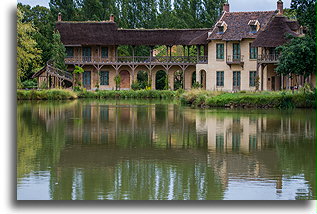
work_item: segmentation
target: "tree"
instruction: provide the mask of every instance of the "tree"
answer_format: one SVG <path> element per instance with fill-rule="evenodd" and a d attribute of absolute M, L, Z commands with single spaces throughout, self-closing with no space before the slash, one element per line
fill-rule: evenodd
<path fill-rule="evenodd" d="M 296 11 L 296 15 L 297 19 L 301 25 L 307 27 L 308 33 L 312 38 L 315 38 L 316 26 L 315 5 L 315 1 L 317 0 L 292 0 L 291 5 L 291 9 L 293 9 Z"/>
<path fill-rule="evenodd" d="M 33 37 L 32 37 L 36 30 L 31 23 L 22 22 L 23 18 L 23 13 L 18 8 L 17 13 L 17 87 L 20 88 L 22 87 L 22 81 L 29 77 L 33 69 L 37 68 L 41 59 L 41 50 L 37 49 L 37 44 Z"/>
<path fill-rule="evenodd" d="M 33 24 L 33 25 L 37 30 L 38 31 L 34 32 L 34 36 L 33 36 L 37 43 L 37 47 L 42 50 L 42 52 L 41 56 L 42 60 L 41 64 L 44 65 L 51 57 L 51 49 L 50 42 L 52 41 L 52 37 L 54 26 L 54 24 L 55 18 L 53 22 L 50 10 L 48 8 L 40 6 L 36 6 L 32 8 L 28 5 L 24 5 L 20 3 L 19 2 L 18 7 L 24 14 L 24 17 L 22 21 L 23 22 L 29 22 Z"/>
<path fill-rule="evenodd" d="M 57 19 L 58 13 L 61 13 L 62 17 L 63 20 L 68 21 L 78 20 L 79 19 L 78 15 L 78 11 L 76 8 L 76 3 L 72 0 L 50 0 L 49 5 L 52 15 L 53 19 L 54 17 L 56 21 Z"/>
<path fill-rule="evenodd" d="M 316 49 L 315 42 L 312 38 L 308 36 L 298 37 L 293 38 L 290 42 L 283 45 L 277 48 L 277 51 L 280 51 L 281 55 L 279 59 L 279 63 L 276 69 L 276 73 L 287 75 L 293 74 L 298 75 L 302 75 L 306 78 L 313 72 L 315 72 L 316 66 Z"/>
<path fill-rule="evenodd" d="M 51 59 L 53 62 L 54 67 L 55 67 L 62 70 L 66 70 L 66 66 L 64 60 L 66 57 L 66 50 L 64 46 L 61 41 L 59 32 L 57 31 L 53 33 L 53 37 L 51 51 Z"/>

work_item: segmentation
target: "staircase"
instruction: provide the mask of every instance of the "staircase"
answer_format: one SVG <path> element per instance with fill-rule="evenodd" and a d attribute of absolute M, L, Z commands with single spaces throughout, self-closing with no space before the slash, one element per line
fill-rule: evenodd
<path fill-rule="evenodd" d="M 73 75 L 69 72 L 61 70 L 53 66 L 53 65 L 52 61 L 48 61 L 46 67 L 47 74 L 51 76 L 57 77 L 59 79 L 68 81 L 72 83 L 73 81 Z"/>

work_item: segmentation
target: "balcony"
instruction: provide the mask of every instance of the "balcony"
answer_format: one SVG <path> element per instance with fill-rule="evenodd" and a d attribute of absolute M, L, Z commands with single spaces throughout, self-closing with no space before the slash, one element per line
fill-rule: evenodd
<path fill-rule="evenodd" d="M 228 54 L 226 63 L 231 67 L 231 65 L 241 65 L 243 68 L 244 64 L 243 57 L 245 56 L 241 55 L 229 55 Z"/>
<path fill-rule="evenodd" d="M 154 57 L 148 56 L 120 56 L 113 60 L 108 59 L 110 58 L 84 57 L 69 57 L 65 58 L 65 63 L 68 64 L 103 64 L 103 65 L 107 64 L 111 65 L 118 64 L 151 64 L 155 65 L 164 64 L 174 64 L 176 65 L 181 64 L 193 65 L 200 64 L 207 64 L 207 56 L 152 56 Z"/>
<path fill-rule="evenodd" d="M 259 55 L 258 58 L 258 62 L 263 63 L 278 63 L 280 55 L 278 54 L 262 54 L 264 55 Z"/>

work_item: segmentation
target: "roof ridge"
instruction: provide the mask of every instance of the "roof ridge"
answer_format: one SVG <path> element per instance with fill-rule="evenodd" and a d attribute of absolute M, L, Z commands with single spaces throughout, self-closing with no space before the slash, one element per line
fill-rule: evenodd
<path fill-rule="evenodd" d="M 233 13 L 238 13 L 236 14 L 241 13 L 264 13 L 264 12 L 268 13 L 275 12 L 275 10 L 271 10 L 273 11 L 244 11 L 230 12 L 224 12 L 226 13 L 230 13 L 228 14 Z"/>
<path fill-rule="evenodd" d="M 186 30 L 190 31 L 188 30 L 202 30 L 200 31 L 210 30 L 210 28 L 185 28 L 183 29 L 179 28 L 175 29 L 169 28 L 154 28 L 150 29 L 142 28 L 136 28 L 132 29 L 124 28 L 118 28 L 118 30 L 122 30 L 135 31 L 141 31 L 139 30 L 149 31 L 154 30 L 152 31 L 168 30 L 182 31 Z"/>

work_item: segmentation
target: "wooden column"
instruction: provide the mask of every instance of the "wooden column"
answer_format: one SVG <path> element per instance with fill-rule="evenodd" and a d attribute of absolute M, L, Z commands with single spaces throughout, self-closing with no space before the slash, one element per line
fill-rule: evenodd
<path fill-rule="evenodd" d="M 136 46 L 132 45 L 132 62 L 136 61 L 135 60 L 134 55 L 135 57 L 135 47 Z"/>

